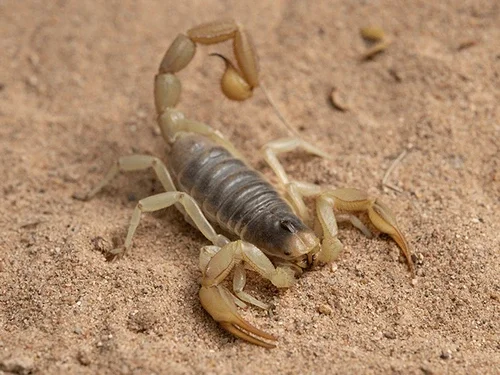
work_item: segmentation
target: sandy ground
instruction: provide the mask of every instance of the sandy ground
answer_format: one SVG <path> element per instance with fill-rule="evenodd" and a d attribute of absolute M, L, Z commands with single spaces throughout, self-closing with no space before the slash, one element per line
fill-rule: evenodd
<path fill-rule="evenodd" d="M 500 4 L 496 1 L 276 1 L 234 2 L 216 1 L 1 1 L 0 6 L 0 373 L 33 374 L 299 373 L 496 374 L 500 373 L 500 224 L 500 48 Z M 91 202 L 76 201 L 71 195 L 90 189 L 119 156 L 140 152 L 162 156 L 165 146 L 155 124 L 151 82 L 164 51 L 177 34 L 197 24 L 223 17 L 234 17 L 247 26 L 255 40 L 261 63 L 262 79 L 280 109 L 302 136 L 334 157 L 329 161 L 296 152 L 281 158 L 293 178 L 333 186 L 356 186 L 380 197 L 393 208 L 412 247 L 417 266 L 417 277 L 412 280 L 394 242 L 382 235 L 369 240 L 347 225 L 339 233 L 346 250 L 336 263 L 305 274 L 293 288 L 281 292 L 257 277 L 251 277 L 248 290 L 276 307 L 270 315 L 255 308 L 241 313 L 255 325 L 280 337 L 279 346 L 271 351 L 239 341 L 224 331 L 203 311 L 197 296 L 199 285 L 198 252 L 207 241 L 172 208 L 143 218 L 131 253 L 119 262 L 106 262 L 104 254 L 122 241 L 136 200 L 162 190 L 152 172 L 122 175 Z M 227 45 L 201 49 L 189 67 L 179 75 L 185 87 L 179 108 L 192 118 L 203 121 L 222 131 L 271 181 L 276 181 L 257 151 L 265 142 L 287 135 L 260 89 L 245 103 L 231 103 L 220 94 L 217 81 L 223 68 L 220 60 L 206 57 L 209 52 L 231 52 Z M 361 26 L 381 25 L 394 42 L 372 61 L 359 62 L 367 47 L 358 32 Z M 382 177 L 396 158 L 407 149 L 407 155 L 388 178 L 401 192 L 382 187 Z M 335 109 L 327 99 L 335 86 L 350 108 L 344 112 Z"/>

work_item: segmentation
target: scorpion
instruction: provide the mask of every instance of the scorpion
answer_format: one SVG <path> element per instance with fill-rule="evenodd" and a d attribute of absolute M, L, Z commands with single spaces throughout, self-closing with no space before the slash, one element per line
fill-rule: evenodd
<path fill-rule="evenodd" d="M 205 124 L 189 119 L 176 108 L 181 94 L 181 83 L 175 74 L 185 68 L 195 56 L 196 44 L 209 45 L 232 40 L 236 65 L 222 55 L 226 66 L 221 81 L 222 92 L 231 100 L 243 101 L 251 97 L 254 89 L 259 86 L 259 67 L 254 45 L 245 28 L 233 20 L 222 20 L 193 27 L 185 34 L 179 34 L 166 51 L 154 80 L 154 98 L 158 124 L 163 138 L 169 145 L 167 153 L 168 166 L 156 157 L 148 155 L 132 155 L 119 158 L 100 182 L 81 199 L 91 199 L 120 172 L 153 169 L 166 191 L 140 200 L 134 209 L 123 248 L 112 250 L 114 256 L 121 256 L 131 248 L 133 236 L 143 212 L 151 212 L 175 205 L 189 223 L 198 229 L 212 245 L 201 247 L 199 263 L 202 275 L 199 295 L 202 306 L 223 328 L 239 338 L 267 348 L 274 348 L 278 342 L 276 337 L 252 325 L 239 314 L 237 307 L 245 308 L 248 304 L 268 310 L 268 305 L 244 291 L 247 270 L 254 271 L 278 288 L 289 288 L 302 272 L 317 265 L 331 262 L 339 256 L 343 248 L 338 236 L 338 221 L 349 221 L 369 237 L 372 233 L 354 213 L 365 212 L 374 227 L 389 236 L 398 244 L 412 274 L 414 268 L 408 244 L 391 210 L 378 199 L 355 188 L 325 189 L 315 184 L 291 180 L 278 160 L 278 154 L 299 148 L 324 158 L 329 156 L 300 138 L 285 138 L 268 143 L 263 149 L 264 158 L 276 175 L 285 193 L 282 197 L 265 177 L 251 167 L 237 149 L 220 132 Z M 315 219 L 311 218 L 304 201 L 305 196 L 315 198 Z M 222 282 L 232 273 L 233 294 Z"/>

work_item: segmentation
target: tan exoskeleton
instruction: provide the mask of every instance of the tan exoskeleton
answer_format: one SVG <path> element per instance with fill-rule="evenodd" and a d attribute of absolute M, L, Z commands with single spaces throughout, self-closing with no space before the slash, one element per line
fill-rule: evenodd
<path fill-rule="evenodd" d="M 327 156 L 313 146 L 295 137 L 271 142 L 264 147 L 264 158 L 277 175 L 286 192 L 286 200 L 282 198 L 263 176 L 250 167 L 235 148 L 221 133 L 202 123 L 187 119 L 182 112 L 175 109 L 181 93 L 181 83 L 174 74 L 187 66 L 195 54 L 196 44 L 213 44 L 232 39 L 238 67 L 233 66 L 227 59 L 221 86 L 226 96 L 234 100 L 246 100 L 259 83 L 257 58 L 250 37 L 240 25 L 230 19 L 198 26 L 177 37 L 167 51 L 161 63 L 154 85 L 155 101 L 159 127 L 165 140 L 169 145 L 166 165 L 158 158 L 146 155 L 133 155 L 120 158 L 100 183 L 83 198 L 88 200 L 104 187 L 119 171 L 132 171 L 153 168 L 166 191 L 139 201 L 133 213 L 122 253 L 129 249 L 142 212 L 150 212 L 174 205 L 185 215 L 186 220 L 200 230 L 212 245 L 201 248 L 200 265 L 202 275 L 200 297 L 204 309 L 229 332 L 249 342 L 269 348 L 275 346 L 275 337 L 254 327 L 239 315 L 236 305 L 243 307 L 248 303 L 265 309 L 269 306 L 244 292 L 247 270 L 255 271 L 279 288 L 290 287 L 303 270 L 318 264 L 331 262 L 339 256 L 343 248 L 337 237 L 337 221 L 346 219 L 368 236 L 371 232 L 352 212 L 367 212 L 372 224 L 379 230 L 390 235 L 400 247 L 412 272 L 413 266 L 408 245 L 391 212 L 383 203 L 359 190 L 350 188 L 330 190 L 311 184 L 290 180 L 277 158 L 277 154 L 299 148 L 320 156 Z M 311 220 L 303 200 L 305 196 L 315 197 L 317 219 Z M 221 284 L 229 275 L 233 271 L 233 294 Z"/>

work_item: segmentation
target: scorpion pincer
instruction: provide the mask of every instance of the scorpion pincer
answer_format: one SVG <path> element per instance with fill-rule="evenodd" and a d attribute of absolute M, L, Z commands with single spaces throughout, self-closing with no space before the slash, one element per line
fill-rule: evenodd
<path fill-rule="evenodd" d="M 315 265 L 327 263 L 336 259 L 342 251 L 342 245 L 337 238 L 337 222 L 347 220 L 368 236 L 371 231 L 352 213 L 365 211 L 376 229 L 391 236 L 400 247 L 412 272 L 413 266 L 407 241 L 398 227 L 395 216 L 383 203 L 362 191 L 351 188 L 329 190 L 313 184 L 290 180 L 277 158 L 277 154 L 299 148 L 319 156 L 328 157 L 322 151 L 298 138 L 280 139 L 264 146 L 264 157 L 277 176 L 287 194 L 283 199 L 264 177 L 247 164 L 237 149 L 218 131 L 205 124 L 188 119 L 176 108 L 181 92 L 181 83 L 174 74 L 187 66 L 194 56 L 197 43 L 207 45 L 232 40 L 236 59 L 236 67 L 225 57 L 226 69 L 221 82 L 222 91 L 231 100 L 244 100 L 250 97 L 254 88 L 259 85 L 257 56 L 250 37 L 242 26 L 230 19 L 201 25 L 177 36 L 165 54 L 154 82 L 155 105 L 162 136 L 169 145 L 166 165 L 158 158 L 147 155 L 134 155 L 122 157 L 112 167 L 102 181 L 82 198 L 89 199 L 98 192 L 120 172 L 153 168 L 166 191 L 140 200 L 133 213 L 123 249 L 114 252 L 121 255 L 129 249 L 142 212 L 150 212 L 174 205 L 183 213 L 187 221 L 200 230 L 212 245 L 202 247 L 200 254 L 201 286 L 199 294 L 202 306 L 222 327 L 236 336 L 254 344 L 270 348 L 275 346 L 276 338 L 245 321 L 237 311 L 237 306 L 244 307 L 247 303 L 267 310 L 267 305 L 244 291 L 247 269 L 256 272 L 279 288 L 290 287 L 303 270 Z M 303 197 L 315 197 L 316 220 L 311 219 L 304 203 Z M 232 271 L 233 293 L 222 284 Z M 307 225 L 316 223 L 313 230 Z"/>

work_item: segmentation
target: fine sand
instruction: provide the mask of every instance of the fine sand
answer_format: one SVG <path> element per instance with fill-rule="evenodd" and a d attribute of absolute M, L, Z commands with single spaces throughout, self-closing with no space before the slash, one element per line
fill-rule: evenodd
<path fill-rule="evenodd" d="M 239 373 L 288 374 L 305 373 L 378 374 L 498 374 L 500 370 L 500 2 L 489 0 L 441 1 L 215 1 L 6 1 L 0 2 L 0 374 L 232 374 Z M 198 297 L 199 282 L 198 253 L 207 242 L 174 208 L 143 216 L 130 254 L 117 262 L 106 262 L 106 252 L 123 243 L 131 213 L 138 199 L 163 191 L 152 171 L 123 174 L 92 200 L 84 203 L 71 197 L 95 185 L 118 157 L 135 153 L 163 156 L 165 144 L 156 126 L 152 82 L 162 56 L 177 34 L 198 24 L 226 17 L 236 18 L 252 33 L 260 59 L 261 79 L 279 109 L 300 135 L 332 156 L 330 161 L 296 151 L 280 158 L 292 178 L 332 187 L 356 186 L 380 198 L 392 208 L 410 244 L 416 264 L 416 276 L 413 280 L 393 240 L 376 232 L 371 240 L 349 225 L 341 225 L 339 237 L 346 249 L 336 263 L 305 273 L 291 289 L 280 291 L 254 274 L 249 277 L 248 291 L 275 307 L 270 313 L 252 307 L 240 313 L 253 324 L 279 337 L 278 347 L 272 350 L 250 345 L 223 331 L 201 307 Z M 226 135 L 254 166 L 276 183 L 259 150 L 266 142 L 289 135 L 259 88 L 252 99 L 239 104 L 223 98 L 218 83 L 224 64 L 210 52 L 232 55 L 230 45 L 200 47 L 194 60 L 179 76 L 184 87 L 179 108 L 189 117 L 209 124 Z M 392 42 L 385 51 L 367 62 L 360 59 L 369 47 L 360 35 L 360 27 L 381 26 Z M 333 88 L 343 110 L 334 107 L 329 98 Z M 382 185 L 385 174 L 400 155 L 397 163 Z"/>

